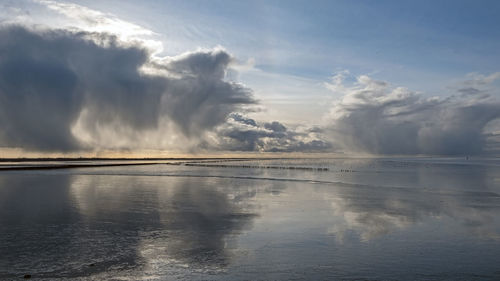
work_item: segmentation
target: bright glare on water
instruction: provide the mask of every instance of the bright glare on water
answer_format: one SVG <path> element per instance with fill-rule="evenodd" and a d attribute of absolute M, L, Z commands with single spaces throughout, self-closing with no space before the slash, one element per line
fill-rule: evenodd
<path fill-rule="evenodd" d="M 0 171 L 0 280 L 21 278 L 28 273 L 35 279 L 52 279 L 177 280 L 278 280 L 301 279 L 326 280 L 500 280 L 500 161 L 492 159 L 379 158 L 375 159 L 326 159 L 258 160 L 184 163 L 180 165 L 131 166 L 38 170 Z"/>

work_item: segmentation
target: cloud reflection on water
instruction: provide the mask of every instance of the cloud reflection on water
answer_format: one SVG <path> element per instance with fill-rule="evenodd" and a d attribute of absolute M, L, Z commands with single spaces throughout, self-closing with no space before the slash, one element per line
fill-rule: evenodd
<path fill-rule="evenodd" d="M 238 196 L 238 189 L 226 182 L 222 188 L 218 182 L 182 178 L 126 176 L 63 175 L 3 175 L 0 182 L 0 242 L 0 277 L 12 278 L 27 273 L 46 278 L 87 276 L 91 274 L 104 278 L 116 270 L 124 275 L 143 272 L 157 273 L 159 265 L 165 272 L 187 265 L 193 269 L 221 271 L 229 262 L 235 240 L 231 238 L 249 227 L 255 215 L 242 207 L 247 206 L 231 199 L 253 194 L 242 192 Z"/>
<path fill-rule="evenodd" d="M 500 210 L 499 200 L 500 195 L 497 191 L 495 183 L 491 181 L 499 167 L 494 167 L 463 165 L 430 165 L 426 163 L 406 163 L 410 169 L 404 168 L 398 172 L 391 174 L 391 181 L 389 185 L 381 180 L 387 172 L 382 169 L 375 175 L 368 173 L 353 173 L 348 175 L 349 181 L 363 183 L 359 187 L 349 188 L 341 187 L 328 195 L 335 216 L 342 219 L 328 230 L 341 242 L 347 232 L 354 232 L 365 242 L 378 237 L 422 223 L 428 223 L 432 220 L 452 220 L 463 229 L 473 235 L 493 239 L 500 239 L 500 224 L 496 215 Z M 374 160 L 366 160 L 366 164 L 357 167 L 376 165 Z M 397 186 L 398 179 L 406 182 L 409 186 Z M 372 180 L 373 186 L 364 184 Z"/>
<path fill-rule="evenodd" d="M 216 279 L 242 274 L 239 270 L 247 266 L 256 272 L 273 271 L 272 264 L 279 264 L 298 274 L 319 274 L 318 279 L 331 277 L 328 265 L 341 274 L 351 274 L 353 263 L 364 261 L 367 270 L 397 265 L 411 267 L 413 262 L 429 263 L 433 252 L 452 259 L 461 256 L 448 248 L 486 251 L 495 256 L 500 238 L 500 192 L 497 177 L 499 166 L 478 165 L 432 164 L 407 161 L 344 159 L 330 165 L 328 173 L 299 170 L 188 167 L 166 167 L 78 169 L 44 173 L 24 172 L 0 174 L 0 278 L 12 278 L 27 272 L 39 277 L 52 278 L 86 277 L 99 279 L 114 278 L 154 278 L 168 276 L 174 279 L 195 275 L 202 279 L 209 274 Z M 424 248 L 430 251 L 424 255 L 414 257 L 413 250 Z M 313 266 L 325 266 L 325 272 L 309 272 Z M 379 262 L 372 260 L 374 256 L 388 258 Z M 397 261 L 406 258 L 413 259 L 402 264 Z M 267 277 L 278 279 L 285 274 Z M 400 247 L 413 249 L 405 252 Z"/>
<path fill-rule="evenodd" d="M 249 227 L 255 215 L 242 207 L 233 199 L 253 194 L 238 192 L 238 187 L 215 181 L 186 178 L 110 176 L 95 177 L 77 176 L 71 187 L 83 218 L 92 221 L 109 217 L 113 224 L 120 222 L 134 227 L 137 232 L 137 240 L 136 253 L 146 267 L 161 267 L 165 270 L 170 266 L 188 266 L 194 269 L 219 271 L 226 266 L 231 258 L 231 238 Z M 123 214 L 123 221 L 120 220 L 119 214 Z"/>

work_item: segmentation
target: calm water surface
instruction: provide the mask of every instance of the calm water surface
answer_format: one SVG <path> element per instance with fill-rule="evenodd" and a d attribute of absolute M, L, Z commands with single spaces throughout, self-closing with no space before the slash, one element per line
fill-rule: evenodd
<path fill-rule="evenodd" d="M 301 279 L 328 280 L 500 280 L 500 161 L 483 159 L 416 159 L 390 158 L 379 159 L 262 160 L 222 162 L 207 162 L 200 165 L 166 165 L 82 168 L 52 170 L 0 171 L 0 280 L 17 279 L 31 273 L 32 279 L 133 280 L 278 280 Z"/>

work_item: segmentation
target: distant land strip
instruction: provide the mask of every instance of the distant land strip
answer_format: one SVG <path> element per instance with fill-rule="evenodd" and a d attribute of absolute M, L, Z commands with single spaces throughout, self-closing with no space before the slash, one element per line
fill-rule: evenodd
<path fill-rule="evenodd" d="M 281 160 L 296 159 L 294 158 L 211 158 L 84 158 L 78 157 L 80 158 L 0 158 L 0 163 L 6 163 L 4 164 L 0 164 L 0 171 L 17 170 L 37 170 L 83 168 L 100 167 L 126 166 L 143 165 L 155 165 L 160 164 L 173 165 L 202 166 L 223 167 L 231 165 L 209 165 L 203 163 L 218 163 L 232 161 L 271 160 Z M 262 166 L 256 166 L 256 168 L 262 168 Z M 93 161 L 97 163 L 86 163 Z M 57 162 L 55 163 L 48 163 L 50 162 Z M 14 164 L 9 164 L 7 163 L 16 163 Z M 244 167 L 251 168 L 246 166 Z"/>
<path fill-rule="evenodd" d="M 14 165 L 12 166 L 0 166 L 0 171 L 11 170 L 25 170 L 58 169 L 76 168 L 99 167 L 125 166 L 146 165 L 151 165 L 162 164 L 164 163 L 147 162 L 145 163 L 106 163 L 86 164 L 82 163 L 68 164 L 41 165 L 33 165 L 27 166 L 29 165 L 23 166 L 19 165 L 19 166 Z"/>
<path fill-rule="evenodd" d="M 0 162 L 35 162 L 58 161 L 200 161 L 204 160 L 223 161 L 237 161 L 241 160 L 264 159 L 294 159 L 292 158 L 241 158 L 219 157 L 202 157 L 194 158 L 184 157 L 174 158 L 176 157 L 164 158 L 153 157 L 151 158 L 146 157 L 144 158 L 117 158 L 95 157 L 66 157 L 30 158 L 0 158 Z"/>
<path fill-rule="evenodd" d="M 30 158 L 26 158 L 22 157 L 20 158 L 0 158 L 0 162 L 36 162 L 65 161 L 186 161 L 190 162 L 194 161 L 213 162 L 237 161 L 260 160 L 280 160 L 303 159 L 315 159 L 317 158 L 301 157 L 234 157 L 177 157 L 173 157 L 161 158 L 157 157 L 133 158 L 117 158 L 95 157 L 66 157 Z"/>

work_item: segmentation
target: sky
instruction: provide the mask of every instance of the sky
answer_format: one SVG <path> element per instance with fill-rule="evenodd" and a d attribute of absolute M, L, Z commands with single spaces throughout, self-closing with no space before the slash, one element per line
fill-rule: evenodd
<path fill-rule="evenodd" d="M 105 155 L 141 154 L 156 155 L 258 152 L 307 152 L 384 155 L 500 155 L 500 4 L 496 1 L 142 1 L 102 1 L 0 0 L 0 127 L 0 150 L 5 155 L 21 156 L 38 154 Z"/>

